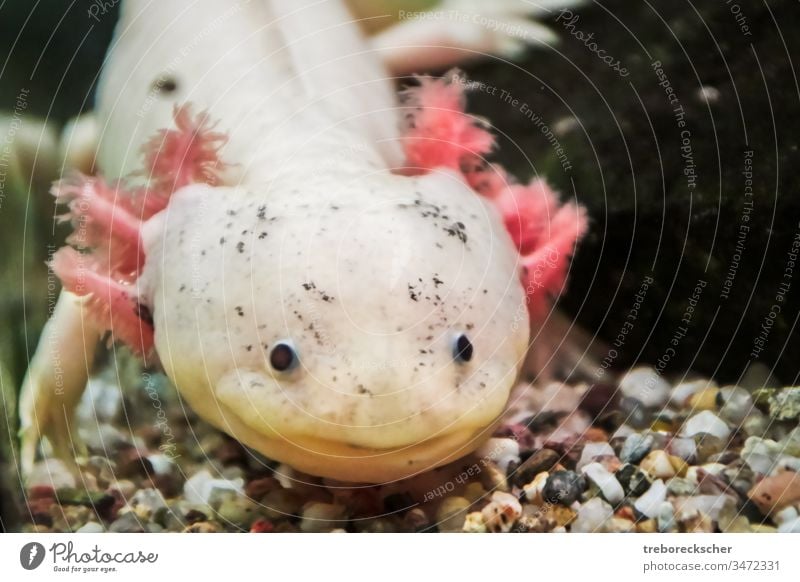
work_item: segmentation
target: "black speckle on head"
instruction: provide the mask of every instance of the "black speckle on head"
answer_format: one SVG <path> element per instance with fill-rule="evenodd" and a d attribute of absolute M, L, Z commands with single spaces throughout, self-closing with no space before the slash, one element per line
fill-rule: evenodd
<path fill-rule="evenodd" d="M 260 220 L 266 220 L 266 215 L 267 209 L 266 205 L 263 205 L 258 207 L 257 212 L 257 218 Z"/>
<path fill-rule="evenodd" d="M 449 236 L 456 237 L 463 243 L 467 244 L 468 238 L 465 230 L 465 226 L 462 222 L 458 222 L 444 228 L 445 231 Z"/>
<path fill-rule="evenodd" d="M 145 305 L 140 303 L 136 303 L 134 310 L 137 317 L 144 322 L 150 325 L 154 323 L 152 314 L 149 308 Z"/>
<path fill-rule="evenodd" d="M 236 306 L 235 309 L 236 312 L 239 317 L 244 317 L 244 311 L 243 307 L 239 306 Z"/>
<path fill-rule="evenodd" d="M 221 237 L 219 243 L 221 244 L 219 245 L 223 245 L 227 242 L 226 241 L 225 237 Z"/>
<path fill-rule="evenodd" d="M 258 237 L 259 240 L 263 240 L 267 238 L 268 234 L 267 232 L 261 232 Z"/>
<path fill-rule="evenodd" d="M 408 284 L 408 288 L 409 296 L 412 301 L 418 302 L 419 300 L 419 294 L 414 286 L 410 284 Z"/>
<path fill-rule="evenodd" d="M 245 249 L 245 243 L 241 241 L 238 243 L 237 244 L 237 251 L 241 254 L 243 254 Z"/>
<path fill-rule="evenodd" d="M 178 82 L 172 75 L 165 75 L 157 79 L 153 84 L 153 90 L 158 93 L 165 95 L 173 94 L 178 90 Z"/>

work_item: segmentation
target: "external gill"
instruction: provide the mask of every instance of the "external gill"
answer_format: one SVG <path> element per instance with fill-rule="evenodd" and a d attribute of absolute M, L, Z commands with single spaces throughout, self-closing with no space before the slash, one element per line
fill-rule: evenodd
<path fill-rule="evenodd" d="M 176 107 L 174 116 L 177 129 L 163 129 L 144 146 L 145 171 L 149 179 L 148 188 L 128 188 L 124 180 L 111 185 L 99 177 L 78 176 L 56 183 L 52 191 L 58 202 L 67 206 L 69 210 L 61 219 L 72 223 L 73 231 L 67 240 L 69 246 L 56 251 L 50 266 L 62 282 L 64 288 L 80 297 L 88 297 L 88 311 L 98 327 L 108 332 L 110 341 L 120 340 L 138 354 L 147 355 L 154 348 L 154 331 L 151 318 L 136 288 L 146 259 L 141 239 L 141 230 L 145 221 L 167 207 L 171 194 L 189 184 L 201 182 L 213 185 L 219 182 L 218 173 L 224 166 L 219 157 L 219 150 L 227 138 L 222 134 L 215 132 L 206 112 L 193 116 L 189 106 Z"/>
<path fill-rule="evenodd" d="M 543 180 L 537 179 L 526 185 L 517 183 L 500 165 L 487 163 L 486 156 L 494 149 L 495 141 L 485 121 L 465 113 L 465 95 L 468 85 L 456 71 L 441 79 L 421 78 L 419 86 L 407 90 L 405 105 L 409 111 L 407 117 L 408 124 L 403 139 L 407 167 L 398 171 L 405 174 L 427 173 L 438 168 L 447 168 L 461 172 L 466 183 L 479 194 L 492 201 L 502 215 L 506 227 L 520 254 L 521 276 L 527 294 L 530 317 L 539 320 L 546 319 L 553 298 L 558 296 L 565 285 L 569 260 L 577 242 L 587 230 L 587 218 L 584 208 L 571 203 L 560 205 L 557 196 Z"/>

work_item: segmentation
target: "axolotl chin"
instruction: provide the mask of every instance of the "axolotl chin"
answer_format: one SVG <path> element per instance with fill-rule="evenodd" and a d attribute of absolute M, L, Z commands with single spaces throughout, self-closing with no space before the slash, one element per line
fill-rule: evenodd
<path fill-rule="evenodd" d="M 399 102 L 392 82 L 340 2 L 247 1 L 233 5 L 211 0 L 184 5 L 127 0 L 103 76 L 96 122 L 101 129 L 96 176 L 68 179 L 53 188 L 74 226 L 71 245 L 56 254 L 51 265 L 66 289 L 49 331 L 67 353 L 91 356 L 86 327 L 127 344 L 151 363 L 157 359 L 184 399 L 205 420 L 262 454 L 311 474 L 349 481 L 381 482 L 403 478 L 455 460 L 482 445 L 505 408 L 529 346 L 529 314 L 539 317 L 563 285 L 569 256 L 586 224 L 582 211 L 573 205 L 560 206 L 543 181 L 521 186 L 484 159 L 494 143 L 484 123 L 463 113 L 463 84 L 457 75 L 443 80 L 424 79 Z M 66 455 L 65 422 L 82 388 L 68 389 L 61 403 L 43 396 L 42 367 L 33 362 L 23 397 L 23 453 L 30 464 L 39 436 L 48 436 L 57 454 Z"/>

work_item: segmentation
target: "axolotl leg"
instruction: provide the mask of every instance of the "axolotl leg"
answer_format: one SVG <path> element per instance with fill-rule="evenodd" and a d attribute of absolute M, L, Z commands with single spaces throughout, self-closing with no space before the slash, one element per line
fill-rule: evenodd
<path fill-rule="evenodd" d="M 53 190 L 60 203 L 68 205 L 69 211 L 64 218 L 73 221 L 74 233 L 67 241 L 72 246 L 59 249 L 50 266 L 65 286 L 55 311 L 43 333 L 23 384 L 20 404 L 22 464 L 23 474 L 31 474 L 39 442 L 46 437 L 56 456 L 65 460 L 74 460 L 84 452 L 74 426 L 74 412 L 83 392 L 91 370 L 98 341 L 107 334 L 109 342 L 118 340 L 145 357 L 153 351 L 154 332 L 146 304 L 140 299 L 137 280 L 144 263 L 140 231 L 147 220 L 165 208 L 173 191 L 195 182 L 214 183 L 223 165 L 217 157 L 225 137 L 215 132 L 204 114 L 193 116 L 188 108 L 176 108 L 175 114 L 176 129 L 160 131 L 145 147 L 145 164 L 150 176 L 150 188 L 128 189 L 121 183 L 109 185 L 99 178 L 83 176 L 57 183 Z"/>
<path fill-rule="evenodd" d="M 556 16 L 559 12 L 582 4 L 586 0 L 540 0 L 534 3 L 520 0 L 443 0 L 438 6 L 426 12 L 398 11 L 399 22 L 371 38 L 371 46 L 379 52 L 385 64 L 392 73 L 399 76 L 449 68 L 477 59 L 492 56 L 508 59 L 516 58 L 529 46 L 554 45 L 559 37 L 549 28 L 533 20 L 533 18 Z"/>

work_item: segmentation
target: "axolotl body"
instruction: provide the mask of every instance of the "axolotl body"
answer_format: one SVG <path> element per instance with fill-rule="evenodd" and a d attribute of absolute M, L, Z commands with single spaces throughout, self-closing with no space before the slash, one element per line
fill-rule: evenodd
<path fill-rule="evenodd" d="M 560 290 L 569 256 L 586 223 L 581 211 L 573 205 L 559 206 L 542 182 L 522 187 L 483 160 L 493 141 L 482 123 L 463 113 L 463 90 L 457 78 L 426 81 L 399 106 L 393 84 L 339 2 L 246 1 L 224 11 L 216 0 L 193 3 L 191 22 L 181 7 L 128 0 L 103 78 L 97 123 L 102 128 L 97 165 L 103 176 L 130 176 L 119 182 L 97 177 L 77 177 L 54 187 L 75 227 L 72 246 L 57 252 L 52 265 L 67 291 L 54 321 L 66 346 L 69 330 L 91 327 L 158 361 L 183 397 L 201 417 L 255 450 L 307 473 L 349 481 L 380 482 L 407 477 L 457 459 L 484 443 L 504 410 L 528 349 L 531 294 Z M 64 445 L 63 426 L 45 422 L 64 414 L 41 394 L 33 365 L 23 402 L 24 452 L 30 456 L 40 433 Z M 177 54 L 181 69 L 204 71 L 198 79 L 153 75 L 165 53 Z M 120 115 L 117 97 L 135 89 L 139 114 Z"/>

